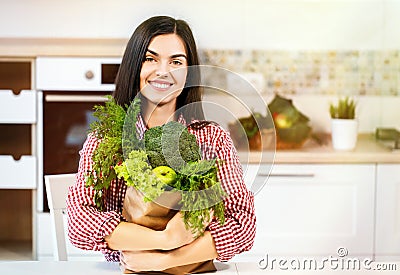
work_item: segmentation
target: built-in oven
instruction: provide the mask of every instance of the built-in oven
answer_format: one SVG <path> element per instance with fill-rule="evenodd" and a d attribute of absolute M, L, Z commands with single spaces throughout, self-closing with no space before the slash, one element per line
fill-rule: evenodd
<path fill-rule="evenodd" d="M 90 125 L 93 121 L 93 107 L 106 101 L 105 95 L 111 94 L 115 87 L 114 82 L 120 63 L 120 58 L 72 58 L 38 57 L 36 61 L 36 87 L 43 95 L 42 110 L 43 128 L 42 132 L 43 154 L 42 173 L 46 175 L 76 172 L 78 168 L 79 152 L 86 138 Z M 47 196 L 43 180 L 38 187 L 38 198 L 37 203 L 39 211 L 48 212 Z"/>

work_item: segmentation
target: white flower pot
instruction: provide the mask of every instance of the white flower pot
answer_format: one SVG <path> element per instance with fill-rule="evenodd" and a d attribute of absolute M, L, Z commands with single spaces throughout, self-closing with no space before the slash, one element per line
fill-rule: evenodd
<path fill-rule="evenodd" d="M 331 119 L 331 123 L 332 145 L 335 150 L 341 150 L 345 151 L 354 149 L 356 145 L 358 132 L 358 121 L 354 119 Z"/>

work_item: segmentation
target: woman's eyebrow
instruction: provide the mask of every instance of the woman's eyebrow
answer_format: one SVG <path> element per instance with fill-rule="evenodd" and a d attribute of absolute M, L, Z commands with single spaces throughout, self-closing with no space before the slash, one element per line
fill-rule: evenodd
<path fill-rule="evenodd" d="M 149 49 L 147 49 L 148 52 L 156 56 L 159 56 L 159 54 L 154 51 L 153 51 Z"/>
<path fill-rule="evenodd" d="M 186 60 L 187 58 L 185 54 L 175 54 L 169 57 L 171 58 L 184 57 Z M 158 58 L 159 54 L 158 53 L 149 49 L 147 49 L 147 51 L 155 56 L 157 56 Z"/>
<path fill-rule="evenodd" d="M 174 54 L 176 55 L 172 55 L 171 58 L 184 57 L 186 60 L 187 58 L 185 54 Z"/>

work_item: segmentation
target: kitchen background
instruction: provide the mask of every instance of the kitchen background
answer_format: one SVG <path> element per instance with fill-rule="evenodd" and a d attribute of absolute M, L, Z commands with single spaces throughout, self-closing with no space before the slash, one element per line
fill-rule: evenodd
<path fill-rule="evenodd" d="M 1 0 L 0 38 L 27 38 L 26 47 L 37 48 L 41 46 L 38 42 L 29 45 L 29 39 L 50 38 L 56 41 L 80 38 L 87 44 L 82 51 L 75 51 L 74 55 L 102 55 L 92 49 L 87 39 L 96 39 L 105 47 L 117 42 L 123 44 L 138 24 L 150 15 L 165 14 L 188 20 L 198 41 L 203 63 L 221 66 L 243 74 L 250 72 L 249 77 L 268 102 L 270 93 L 277 92 L 288 95 L 299 96 L 298 107 L 311 117 L 311 122 L 317 131 L 329 131 L 328 103 L 334 99 L 328 95 L 352 95 L 362 102 L 359 106 L 360 132 L 370 132 L 377 126 L 400 127 L 400 122 L 394 112 L 398 103 L 400 76 L 400 38 L 399 21 L 400 1 L 390 0 L 317 1 L 313 0 L 254 1 L 204 1 L 189 4 L 176 0 L 165 2 L 155 0 L 150 4 L 137 1 L 121 0 L 112 2 L 103 0 L 95 1 L 34 1 L 22 0 L 11 3 Z M 22 46 L 11 48 L 8 40 L 1 43 L 0 48 L 12 55 L 24 50 Z M 43 55 L 62 54 L 65 44 L 55 44 L 44 51 Z M 121 55 L 124 48 L 120 48 L 112 54 Z M 319 104 L 311 108 L 319 94 Z"/>
<path fill-rule="evenodd" d="M 0 0 L 0 60 L 33 60 L 38 56 L 120 57 L 124 51 L 123 45 L 140 22 L 152 15 L 165 14 L 187 20 L 191 26 L 197 41 L 203 63 L 227 68 L 248 78 L 268 102 L 276 92 L 293 99 L 294 104 L 311 119 L 313 131 L 330 133 L 328 104 L 343 95 L 352 95 L 358 103 L 359 132 L 371 133 L 378 127 L 390 127 L 400 129 L 400 27 L 400 1 L 390 0 L 353 0 L 345 1 L 291 0 L 214 1 L 210 0 L 196 1 L 166 1 L 154 0 L 150 2 L 134 0 L 79 0 L 61 1 L 39 0 L 35 1 L 25 0 L 12 1 Z M 6 200 L 8 193 L 0 191 L 2 209 L 0 215 L 8 223 L 11 218 L 7 206 L 13 203 Z M 12 239 L 12 233 L 4 222 L 0 227 L 0 235 L 7 230 L 6 239 Z M 16 196 L 31 205 L 29 192 Z M 31 230 L 20 234 L 22 239 L 30 239 Z M 27 204 L 18 204 L 15 211 L 20 213 Z M 31 76 L 31 88 L 36 89 L 35 77 Z M 22 217 L 30 221 L 26 212 Z"/>

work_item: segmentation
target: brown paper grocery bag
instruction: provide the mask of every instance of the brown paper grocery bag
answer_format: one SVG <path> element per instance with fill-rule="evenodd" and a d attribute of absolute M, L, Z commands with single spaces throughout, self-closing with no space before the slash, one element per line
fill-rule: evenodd
<path fill-rule="evenodd" d="M 175 192 L 165 192 L 153 202 L 145 202 L 143 194 L 135 188 L 130 185 L 127 189 L 123 206 L 122 216 L 129 222 L 131 222 L 157 230 L 164 230 L 169 220 L 176 214 L 179 201 L 181 200 L 180 194 Z"/>
<path fill-rule="evenodd" d="M 202 262 L 186 265 L 170 268 L 166 270 L 162 271 L 149 271 L 135 272 L 128 269 L 125 269 L 121 264 L 121 268 L 124 274 L 155 274 L 153 275 L 164 274 L 179 275 L 196 274 L 217 271 L 212 260 Z"/>
<path fill-rule="evenodd" d="M 164 230 L 168 222 L 177 212 L 177 208 L 181 199 L 181 195 L 177 192 L 167 191 L 165 192 L 153 202 L 145 202 L 143 194 L 135 188 L 130 185 L 127 189 L 124 202 L 122 214 L 125 219 L 129 222 L 131 222 L 157 230 Z M 141 274 L 167 274 L 180 275 L 200 273 L 213 271 L 217 271 L 212 260 L 185 265 L 172 268 L 158 272 L 135 272 L 121 267 L 124 274 L 130 274 L 134 273 Z"/>

